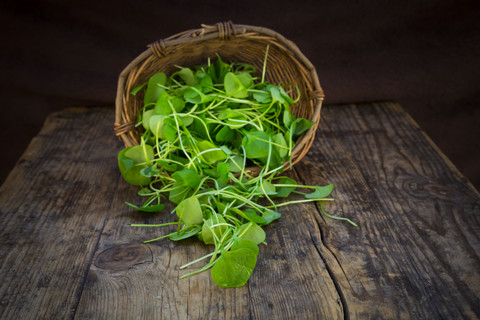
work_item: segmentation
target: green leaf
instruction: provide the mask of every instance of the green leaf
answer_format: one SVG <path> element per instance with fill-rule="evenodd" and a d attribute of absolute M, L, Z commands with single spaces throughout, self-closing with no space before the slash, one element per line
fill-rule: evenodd
<path fill-rule="evenodd" d="M 228 108 L 219 113 L 221 114 L 217 117 L 221 120 L 225 120 L 225 121 L 230 128 L 232 128 L 237 129 L 247 125 L 246 118 L 241 112 L 242 111 L 233 110 L 229 108 Z M 236 121 L 239 120 L 241 121 Z"/>
<path fill-rule="evenodd" d="M 285 163 L 284 162 L 280 157 L 275 149 L 273 149 L 271 154 L 270 163 L 270 168 L 277 168 L 281 166 Z M 266 163 L 266 159 L 261 159 L 264 164 Z"/>
<path fill-rule="evenodd" d="M 206 124 L 207 122 L 206 118 L 205 113 L 201 113 L 199 116 L 194 118 L 193 121 L 192 125 L 189 127 L 189 131 L 193 133 L 194 132 L 196 136 L 201 137 L 201 138 L 210 140 L 209 133 L 211 131 L 209 126 Z"/>
<path fill-rule="evenodd" d="M 249 248 L 242 248 L 229 251 L 224 251 L 216 263 L 212 268 L 211 273 L 212 280 L 220 287 L 240 287 L 246 284 L 252 273 L 256 265 L 257 255 L 254 251 Z"/>
<path fill-rule="evenodd" d="M 230 155 L 234 154 L 233 153 L 233 152 L 230 148 L 225 145 L 220 145 L 222 146 L 219 146 L 221 150 L 225 152 L 225 154 Z"/>
<path fill-rule="evenodd" d="M 290 128 L 295 121 L 296 119 L 294 115 L 288 110 L 284 110 L 283 117 L 283 121 L 285 125 L 285 127 Z"/>
<path fill-rule="evenodd" d="M 172 117 L 168 117 L 164 119 L 163 124 L 163 134 L 166 140 L 172 143 L 174 143 L 176 140 L 178 134 L 175 119 Z"/>
<path fill-rule="evenodd" d="M 276 195 L 276 189 L 274 185 L 268 181 L 266 180 L 262 180 L 261 184 L 257 187 L 257 192 L 264 195 Z"/>
<path fill-rule="evenodd" d="M 199 226 L 193 225 L 194 226 L 189 226 L 186 228 L 184 228 L 177 232 L 173 233 L 168 236 L 169 239 L 173 241 L 178 241 L 186 239 L 191 237 L 199 233 L 201 229 Z"/>
<path fill-rule="evenodd" d="M 159 115 L 167 115 L 173 112 L 168 102 L 171 97 L 166 91 L 163 91 L 160 95 L 155 104 L 155 108 L 154 109 L 156 114 Z"/>
<path fill-rule="evenodd" d="M 231 208 L 230 211 L 237 214 L 242 217 L 248 220 L 257 224 L 262 225 L 266 224 L 267 221 L 261 216 L 257 215 L 255 210 L 251 209 L 247 209 L 243 211 L 237 208 Z"/>
<path fill-rule="evenodd" d="M 195 73 L 195 78 L 197 82 L 200 85 L 201 89 L 202 92 L 207 93 L 212 91 L 214 86 L 213 83 L 212 78 L 209 74 L 200 70 Z"/>
<path fill-rule="evenodd" d="M 330 195 L 333 189 L 333 184 L 328 184 L 330 185 L 322 186 L 315 186 L 314 189 L 315 191 L 309 194 L 305 194 L 305 198 L 308 199 L 318 199 L 325 198 Z"/>
<path fill-rule="evenodd" d="M 278 133 L 272 137 L 272 142 L 276 144 L 272 145 L 274 146 L 274 149 L 277 153 L 281 159 L 285 159 L 288 154 L 288 146 L 286 141 L 282 133 Z"/>
<path fill-rule="evenodd" d="M 236 155 L 234 155 L 230 157 L 227 162 L 228 163 L 230 172 L 235 173 L 240 172 L 244 170 L 244 159 L 242 156 Z"/>
<path fill-rule="evenodd" d="M 212 143 L 206 140 L 202 140 L 197 143 L 198 149 L 199 147 L 200 152 L 206 152 L 204 153 L 203 153 L 199 156 L 200 160 L 208 164 L 212 164 L 218 161 L 224 160 L 228 157 L 227 156 L 224 151 L 223 151 L 216 146 Z"/>
<path fill-rule="evenodd" d="M 177 96 L 176 96 L 171 99 L 170 98 L 170 103 L 171 103 L 175 111 L 175 112 L 179 113 L 180 112 L 185 108 L 186 104 L 184 100 L 181 97 Z"/>
<path fill-rule="evenodd" d="M 142 175 L 148 178 L 154 177 L 156 175 L 161 171 L 154 165 L 155 166 L 151 166 L 143 168 L 140 172 Z"/>
<path fill-rule="evenodd" d="M 223 235 L 226 231 L 228 227 L 225 225 L 217 225 L 220 224 L 224 224 L 225 222 L 224 218 L 221 215 L 214 213 L 209 219 L 205 220 L 202 227 L 201 236 L 205 244 L 215 244 L 214 235 L 217 239 L 221 239 Z"/>
<path fill-rule="evenodd" d="M 179 96 L 173 96 L 169 95 L 165 90 L 160 96 L 156 102 L 155 105 L 155 113 L 159 115 L 166 115 L 171 114 L 174 112 L 181 112 L 185 107 L 185 101 Z"/>
<path fill-rule="evenodd" d="M 194 195 L 180 202 L 176 208 L 176 213 L 180 220 L 184 222 L 187 225 L 192 225 L 201 224 L 203 221 L 203 215 L 200 204 L 198 200 Z"/>
<path fill-rule="evenodd" d="M 235 131 L 231 129 L 227 126 L 223 126 L 216 135 L 215 137 L 216 141 L 221 142 L 229 142 L 234 140 L 235 136 Z"/>
<path fill-rule="evenodd" d="M 257 245 L 265 241 L 266 235 L 264 231 L 261 227 L 256 224 L 252 222 L 248 222 L 248 223 L 242 225 L 237 228 L 237 233 L 238 237 L 246 239 L 253 241 Z"/>
<path fill-rule="evenodd" d="M 188 164 L 189 162 L 189 161 L 186 157 L 177 155 L 174 153 L 170 153 L 168 156 L 169 159 L 180 163 L 184 165 Z"/>
<path fill-rule="evenodd" d="M 145 167 L 138 165 L 134 165 L 132 160 L 130 159 L 119 158 L 118 161 L 119 170 L 123 177 L 126 182 L 133 185 L 142 186 L 148 185 L 150 182 L 150 178 L 145 177 L 139 172 Z"/>
<path fill-rule="evenodd" d="M 192 190 L 190 187 L 181 185 L 177 182 L 175 182 L 172 187 L 173 188 L 169 193 L 169 200 L 174 203 L 177 204 L 181 202 L 184 198 L 186 198 L 191 191 Z"/>
<path fill-rule="evenodd" d="M 254 92 L 253 97 L 257 102 L 264 103 L 269 103 L 272 101 L 272 97 L 270 93 L 270 92 L 265 89 L 266 90 L 262 90 L 262 92 Z"/>
<path fill-rule="evenodd" d="M 226 208 L 227 208 L 225 204 L 219 201 L 217 203 L 216 201 L 217 211 L 218 213 L 223 214 L 225 211 L 226 213 Z"/>
<path fill-rule="evenodd" d="M 148 164 L 153 160 L 154 156 L 154 152 L 153 147 L 149 145 L 143 144 L 144 145 L 139 145 L 125 148 L 123 151 L 124 151 L 123 155 L 127 158 L 132 160 L 137 164 L 142 164 L 146 163 Z"/>
<path fill-rule="evenodd" d="M 193 104 L 199 104 L 206 103 L 211 101 L 216 98 L 215 97 L 214 95 L 206 95 L 198 89 L 194 87 L 189 87 L 184 93 L 184 99 L 189 102 Z"/>
<path fill-rule="evenodd" d="M 133 147 L 128 147 L 120 151 L 117 156 L 119 169 L 125 181 L 133 185 L 144 186 L 150 184 L 150 178 L 143 176 L 140 171 L 147 167 L 148 167 L 146 157 L 153 158 L 153 149 L 149 146 L 145 146 L 145 151 L 139 146 L 135 146 Z M 146 156 L 142 153 L 145 152 Z"/>
<path fill-rule="evenodd" d="M 241 72 L 243 73 L 236 74 L 236 76 L 243 86 L 243 87 L 247 89 L 251 87 L 253 84 L 253 79 L 250 73 L 246 72 Z"/>
<path fill-rule="evenodd" d="M 151 195 L 152 191 L 148 188 L 143 188 L 143 187 L 138 191 L 137 195 L 140 196 L 146 196 Z"/>
<path fill-rule="evenodd" d="M 235 238 L 232 245 L 230 249 L 230 251 L 244 248 L 252 250 L 256 254 L 258 255 L 259 251 L 258 245 L 253 241 L 247 238 L 245 238 L 235 237 Z"/>
<path fill-rule="evenodd" d="M 149 123 L 150 129 L 154 135 L 156 137 L 160 139 L 165 139 L 164 126 L 164 120 L 165 120 L 167 116 L 163 115 L 154 115 L 150 117 Z"/>
<path fill-rule="evenodd" d="M 216 83 L 223 83 L 226 73 L 230 70 L 231 66 L 228 64 L 222 61 L 220 57 L 217 54 L 216 71 L 214 67 L 214 76 L 211 77 L 215 79 L 216 79 Z"/>
<path fill-rule="evenodd" d="M 161 86 L 163 86 L 166 84 L 167 78 L 166 74 L 162 72 L 154 74 L 148 81 L 147 87 L 144 98 L 144 104 L 146 105 L 151 103 L 155 103 L 159 97 L 160 97 L 161 93 L 165 91 Z"/>
<path fill-rule="evenodd" d="M 131 90 L 130 94 L 135 96 L 137 93 L 147 85 L 147 83 L 145 83 L 143 84 L 138 86 Z"/>
<path fill-rule="evenodd" d="M 128 202 L 125 202 L 127 205 L 136 210 L 144 212 L 158 212 L 163 210 L 165 206 L 163 205 L 165 204 L 160 204 L 148 206 L 142 206 L 140 207 L 135 205 Z"/>
<path fill-rule="evenodd" d="M 229 165 L 227 163 L 221 162 L 217 164 L 217 172 L 218 172 L 220 177 L 224 177 L 225 178 L 227 177 L 229 172 L 230 172 Z"/>
<path fill-rule="evenodd" d="M 165 125 L 163 129 L 164 133 L 165 139 L 170 142 L 173 143 L 176 141 L 177 135 L 177 130 L 175 126 L 169 125 Z"/>
<path fill-rule="evenodd" d="M 172 176 L 176 181 L 179 185 L 187 186 L 193 189 L 198 187 L 201 181 L 201 176 L 193 170 L 191 169 L 182 169 L 184 170 L 173 172 Z"/>
<path fill-rule="evenodd" d="M 277 180 L 279 181 L 274 183 L 277 184 L 292 185 L 292 187 L 287 187 L 283 186 L 279 187 L 278 186 L 276 187 L 277 193 L 274 197 L 288 197 L 292 191 L 293 192 L 296 189 L 297 185 L 296 181 L 288 177 L 282 177 Z"/>
<path fill-rule="evenodd" d="M 215 165 L 217 166 L 213 169 L 204 169 L 203 172 L 209 176 L 218 180 L 222 181 L 221 185 L 225 185 L 227 184 L 229 180 L 228 175 L 230 169 L 228 164 L 223 162 L 219 162 Z"/>
<path fill-rule="evenodd" d="M 285 91 L 280 85 L 278 88 L 280 92 L 281 97 L 285 100 L 285 102 L 289 104 L 293 104 L 295 102 Z"/>
<path fill-rule="evenodd" d="M 228 164 L 223 162 L 218 162 L 217 165 L 216 170 L 218 175 L 217 182 L 220 188 L 226 187 L 229 181 L 229 177 L 228 176 L 230 169 Z"/>
<path fill-rule="evenodd" d="M 181 123 L 185 126 L 187 127 L 194 121 L 194 117 L 193 117 L 189 115 L 184 115 L 186 116 L 180 116 Z"/>
<path fill-rule="evenodd" d="M 244 85 L 243 85 L 241 80 L 232 72 L 228 72 L 225 76 L 224 81 L 224 87 L 227 95 L 230 96 L 237 98 L 244 98 L 248 96 L 248 92 Z"/>
<path fill-rule="evenodd" d="M 175 171 L 180 170 L 179 165 L 175 163 L 169 161 L 165 159 L 166 160 L 162 159 L 156 161 L 157 166 L 159 166 L 163 168 L 168 171 Z"/>
<path fill-rule="evenodd" d="M 293 133 L 293 137 L 295 138 L 299 136 L 306 131 L 315 124 L 313 122 L 303 118 L 297 118 L 292 125 L 294 129 Z"/>
<path fill-rule="evenodd" d="M 269 156 L 268 155 L 269 149 L 269 142 L 268 144 L 269 136 L 265 132 L 261 131 L 251 131 L 246 133 L 242 141 L 242 144 L 245 149 L 247 158 L 252 159 L 257 159 Z"/>
<path fill-rule="evenodd" d="M 281 104 L 285 104 L 286 102 L 284 98 L 281 94 L 281 92 L 278 87 L 277 87 L 273 85 L 268 85 L 267 88 L 270 92 L 272 96 L 272 100 Z"/>
<path fill-rule="evenodd" d="M 172 76 L 177 75 L 183 80 L 186 85 L 191 86 L 195 86 L 196 84 L 195 78 L 193 72 L 190 68 L 183 68 L 179 71 L 177 72 Z"/>
<path fill-rule="evenodd" d="M 142 122 L 143 127 L 147 130 L 151 129 L 150 128 L 150 124 L 149 123 L 151 116 L 155 115 L 155 110 L 151 109 L 151 110 L 146 111 L 143 113 Z"/>
<path fill-rule="evenodd" d="M 271 210 L 266 209 L 262 214 L 262 216 L 265 220 L 265 223 L 262 225 L 267 225 L 274 221 L 275 220 L 280 218 L 281 216 L 282 215 L 278 212 Z"/>

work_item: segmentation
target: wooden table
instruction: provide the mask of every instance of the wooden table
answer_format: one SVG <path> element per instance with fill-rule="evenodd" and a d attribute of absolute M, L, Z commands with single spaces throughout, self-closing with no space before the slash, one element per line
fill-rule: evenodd
<path fill-rule="evenodd" d="M 150 223 L 174 220 L 168 213 L 142 214 L 127 207 L 123 201 L 140 202 L 136 189 L 124 182 L 117 169 L 116 154 L 123 146 L 112 133 L 113 108 L 69 109 L 51 115 L 19 161 L 0 190 L 1 247 L 0 252 L 0 319 L 343 319 L 472 319 L 480 317 L 480 195 L 439 150 L 399 105 L 390 102 L 325 106 L 316 139 L 308 155 L 288 174 L 306 184 L 319 185 L 334 183 L 334 202 L 326 205 L 329 213 L 354 219 L 358 227 L 323 217 L 314 204 L 281 207 L 282 218 L 266 228 L 268 246 L 261 246 L 256 269 L 245 287 L 230 289 L 215 287 L 208 272 L 181 280 L 180 266 L 211 251 L 196 239 L 177 243 L 166 240 L 146 245 L 143 241 L 166 233 L 163 229 L 130 227 L 130 223 Z"/>

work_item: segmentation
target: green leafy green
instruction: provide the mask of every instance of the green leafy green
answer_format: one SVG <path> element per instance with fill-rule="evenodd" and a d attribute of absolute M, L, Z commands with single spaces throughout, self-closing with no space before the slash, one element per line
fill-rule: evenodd
<path fill-rule="evenodd" d="M 212 248 L 212 252 L 183 265 L 181 269 L 207 259 L 204 265 L 194 271 L 183 274 L 180 279 L 210 269 L 213 281 L 221 287 L 235 287 L 244 285 L 254 271 L 261 244 L 266 244 L 266 234 L 263 228 L 281 217 L 281 207 L 301 203 L 318 202 L 322 214 L 333 219 L 343 220 L 355 225 L 350 219 L 331 215 L 324 210 L 323 203 L 334 200 L 330 196 L 334 185 L 320 186 L 299 185 L 293 178 L 282 174 L 292 160 L 292 151 L 298 138 L 315 124 L 310 120 L 294 116 L 300 92 L 297 86 L 296 100 L 290 96 L 291 90 L 265 81 L 268 45 L 261 74 L 257 74 L 255 67 L 245 63 L 223 61 L 218 54 L 215 61 L 209 59 L 205 65 L 182 67 L 170 75 L 160 72 L 155 74 L 145 83 L 138 86 L 131 91 L 131 95 L 143 96 L 144 103 L 138 112 L 136 128 L 142 132 L 139 145 L 121 150 L 117 155 L 119 169 L 126 182 L 141 187 L 138 196 L 145 197 L 142 205 L 126 204 L 134 210 L 151 213 L 164 210 L 166 199 L 177 206 L 170 212 L 176 214 L 176 221 L 150 225 L 133 224 L 138 227 L 155 227 L 176 226 L 176 230 L 145 242 L 157 241 L 167 238 L 173 241 L 196 238 Z M 287 199 L 293 194 L 298 196 L 293 200 Z"/>
<path fill-rule="evenodd" d="M 211 274 L 212 279 L 219 287 L 239 287 L 245 285 L 253 272 L 256 265 L 258 253 L 258 248 L 252 240 L 244 239 L 241 241 L 236 242 L 235 246 L 229 251 L 223 251 L 216 264 L 212 267 Z M 257 247 L 257 250 L 252 249 L 253 246 Z"/>
<path fill-rule="evenodd" d="M 225 220 L 222 215 L 218 214 L 213 214 L 211 218 L 205 220 L 202 227 L 201 236 L 205 244 L 215 244 L 215 241 L 221 239 L 223 235 L 228 229 Z"/>
<path fill-rule="evenodd" d="M 201 177 L 198 173 L 191 169 L 182 169 L 182 170 L 174 172 L 172 175 L 172 179 L 173 177 L 179 185 L 187 186 L 191 188 L 197 188 L 199 185 L 201 181 Z"/>
<path fill-rule="evenodd" d="M 305 194 L 305 198 L 308 199 L 318 199 L 325 198 L 330 195 L 333 189 L 333 184 L 330 184 L 326 186 L 315 186 L 314 189 L 315 191 L 309 194 Z"/>
<path fill-rule="evenodd" d="M 247 89 L 244 84 L 244 82 L 248 82 L 248 79 L 245 79 L 245 77 L 238 77 L 241 75 L 237 75 L 232 72 L 228 72 L 225 76 L 224 81 L 225 90 L 227 95 L 230 96 L 237 98 L 243 98 L 247 97 L 248 93 Z"/>
<path fill-rule="evenodd" d="M 144 98 L 144 104 L 147 105 L 151 103 L 155 103 L 158 98 L 160 97 L 161 93 L 165 91 L 166 90 L 162 87 L 166 84 L 167 80 L 167 77 L 165 73 L 162 72 L 154 74 L 148 81 L 147 87 Z"/>
<path fill-rule="evenodd" d="M 188 198 L 181 201 L 176 208 L 176 213 L 180 220 L 184 222 L 187 225 L 201 224 L 203 221 L 203 214 L 198 199 L 194 196 Z"/>
<path fill-rule="evenodd" d="M 200 232 L 201 228 L 200 227 L 196 225 L 191 225 L 193 226 L 187 226 L 187 228 L 184 228 L 180 230 L 179 231 L 168 235 L 168 238 L 173 241 L 178 241 L 186 239 L 192 237 L 196 235 Z"/>
<path fill-rule="evenodd" d="M 264 230 L 259 226 L 253 222 L 249 222 L 242 225 L 237 228 L 238 237 L 245 239 L 251 240 L 253 242 L 258 245 L 259 244 L 264 242 L 266 237 Z"/>
<path fill-rule="evenodd" d="M 196 84 L 195 76 L 194 75 L 193 71 L 189 68 L 182 68 L 182 69 L 174 74 L 174 75 L 178 75 L 183 81 L 186 85 L 191 86 L 195 86 Z"/>
<path fill-rule="evenodd" d="M 293 129 L 293 137 L 297 137 L 299 136 L 306 131 L 315 124 L 314 123 L 314 122 L 307 120 L 303 118 L 299 118 L 295 120 L 292 125 Z"/>
<path fill-rule="evenodd" d="M 181 112 L 185 108 L 186 104 L 182 97 L 176 96 L 171 96 L 168 92 L 164 91 L 161 94 L 155 104 L 155 113 L 159 115 L 167 115 L 176 112 Z"/>
<path fill-rule="evenodd" d="M 257 254 L 252 250 L 248 248 L 241 248 L 231 251 L 227 251 L 223 252 L 218 261 L 213 267 L 211 273 L 212 280 L 220 287 L 239 287 L 245 285 L 253 272 L 257 261 Z"/>
<path fill-rule="evenodd" d="M 127 205 L 136 210 L 144 212 L 159 212 L 163 210 L 165 206 L 164 204 L 159 204 L 155 205 L 145 206 L 140 207 L 135 205 L 128 202 L 125 202 Z"/>
<path fill-rule="evenodd" d="M 128 147 L 119 152 L 118 157 L 118 165 L 121 173 L 125 181 L 133 185 L 143 186 L 148 185 L 151 179 L 141 174 L 142 170 L 148 167 L 148 166 L 153 159 L 153 148 L 148 145 L 137 145 L 139 146 Z"/>
<path fill-rule="evenodd" d="M 253 159 L 257 159 L 269 156 L 268 155 L 269 145 L 269 135 L 262 131 L 251 131 L 246 133 L 242 141 L 242 145 L 245 149 L 246 154 L 247 158 Z"/>
<path fill-rule="evenodd" d="M 218 161 L 223 160 L 225 160 L 227 157 L 224 151 L 219 148 L 212 143 L 206 140 L 202 140 L 197 143 L 199 149 L 201 154 L 199 157 L 202 161 L 208 164 L 213 164 Z"/>

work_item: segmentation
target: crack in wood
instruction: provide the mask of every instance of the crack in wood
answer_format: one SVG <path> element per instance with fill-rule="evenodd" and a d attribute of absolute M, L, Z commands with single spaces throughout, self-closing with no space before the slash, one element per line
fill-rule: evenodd
<path fill-rule="evenodd" d="M 338 280 L 332 269 L 328 263 L 321 250 L 318 246 L 318 241 L 315 241 L 316 237 L 315 237 L 310 234 L 310 239 L 314 246 L 319 256 L 323 262 L 330 277 L 334 285 L 336 291 L 340 299 L 340 303 L 342 308 L 345 320 L 349 320 L 350 318 L 348 305 Z M 343 273 L 346 274 L 338 259 L 334 252 L 330 248 L 326 242 L 324 235 L 322 231 L 322 226 L 318 222 L 311 212 L 312 220 L 315 221 L 316 226 L 320 235 L 320 241 L 323 246 L 327 249 L 337 262 Z M 304 184 L 304 180 L 296 168 L 293 168 L 292 170 L 302 184 Z M 319 209 L 317 204 L 315 204 L 316 211 L 323 220 L 323 215 Z"/>

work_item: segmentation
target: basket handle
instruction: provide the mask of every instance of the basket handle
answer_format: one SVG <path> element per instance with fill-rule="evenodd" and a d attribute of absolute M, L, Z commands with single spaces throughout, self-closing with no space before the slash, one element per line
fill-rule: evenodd
<path fill-rule="evenodd" d="M 221 40 L 228 40 L 232 38 L 237 36 L 237 29 L 232 21 L 228 21 L 226 22 L 220 22 L 213 25 L 209 25 L 201 24 L 202 28 L 198 29 L 190 30 L 182 32 L 165 39 L 166 40 L 161 39 L 147 46 L 152 50 L 153 54 L 160 58 L 164 57 L 168 54 L 164 51 L 170 42 L 177 43 L 182 41 L 186 41 L 191 38 L 217 37 Z"/>

